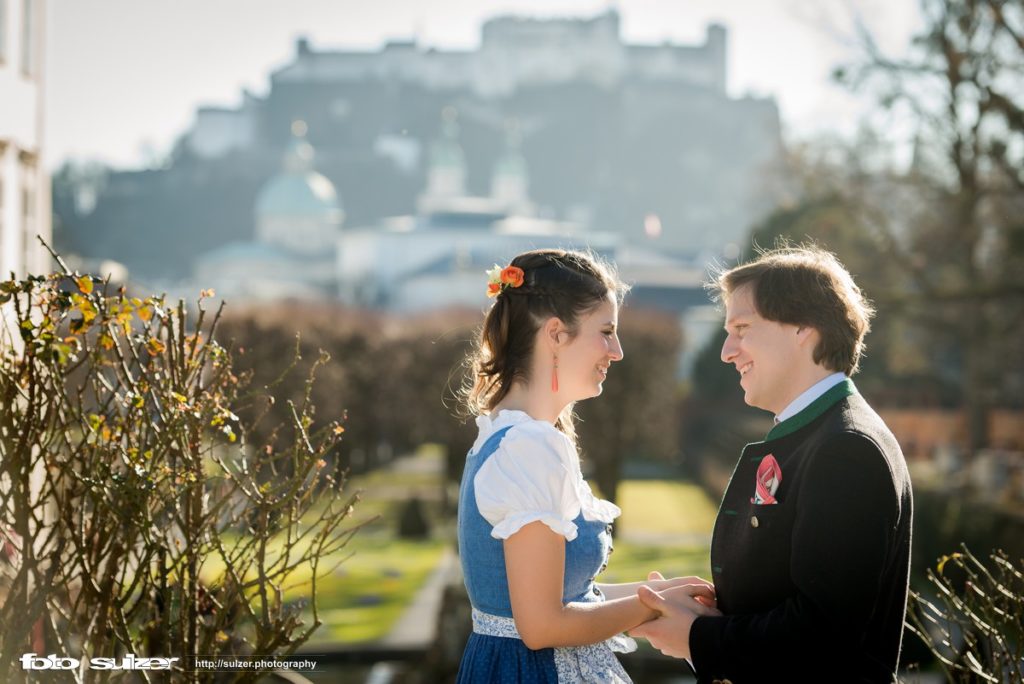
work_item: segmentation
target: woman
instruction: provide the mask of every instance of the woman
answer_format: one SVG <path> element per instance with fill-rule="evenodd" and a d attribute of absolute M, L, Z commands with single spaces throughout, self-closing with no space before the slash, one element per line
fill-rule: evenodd
<path fill-rule="evenodd" d="M 619 633 L 657 616 L 636 599 L 637 584 L 597 585 L 594 578 L 604 568 L 611 545 L 610 524 L 621 512 L 613 503 L 597 499 L 581 476 L 571 414 L 575 401 L 598 396 L 611 365 L 624 357 L 617 334 L 618 307 L 626 288 L 609 267 L 582 253 L 540 249 L 519 255 L 506 267 L 489 272 L 488 295 L 496 299 L 487 314 L 473 360 L 474 383 L 467 393 L 467 409 L 477 416 L 479 435 L 468 456 L 460 489 L 458 539 L 465 581 L 473 609 L 473 630 L 460 666 L 458 682 L 630 682 L 612 651 L 632 651 L 636 644 Z M 693 578 L 646 581 L 655 590 L 704 581 Z M 702 588 L 703 595 L 712 598 L 711 589 Z"/>

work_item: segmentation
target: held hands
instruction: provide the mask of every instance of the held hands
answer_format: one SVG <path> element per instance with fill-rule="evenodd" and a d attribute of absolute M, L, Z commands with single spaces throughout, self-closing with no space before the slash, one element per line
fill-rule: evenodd
<path fill-rule="evenodd" d="M 651 571 L 648 576 L 648 581 L 643 584 L 657 592 L 662 592 L 668 589 L 682 586 L 697 585 L 706 587 L 710 593 L 695 590 L 694 599 L 706 606 L 713 608 L 717 606 L 714 585 L 709 581 L 697 576 L 688 576 L 665 579 L 659 571 Z"/>
<path fill-rule="evenodd" d="M 649 577 L 651 586 L 641 586 L 637 593 L 639 600 L 646 606 L 657 613 L 659 617 L 630 630 L 630 636 L 644 638 L 665 655 L 680 658 L 689 658 L 689 634 L 692 623 L 699 616 L 722 614 L 717 608 L 713 584 L 696 577 L 678 578 L 666 581 L 658 572 L 652 572 Z M 656 591 L 652 586 L 664 587 Z"/>

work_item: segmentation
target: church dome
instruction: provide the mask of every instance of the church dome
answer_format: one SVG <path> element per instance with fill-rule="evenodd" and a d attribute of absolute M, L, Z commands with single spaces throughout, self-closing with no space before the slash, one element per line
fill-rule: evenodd
<path fill-rule="evenodd" d="M 340 214 L 341 207 L 333 184 L 321 174 L 312 171 L 304 174 L 279 174 L 269 180 L 259 193 L 256 204 L 256 212 L 258 216 L 276 215 L 281 216 L 327 216 Z"/>
<path fill-rule="evenodd" d="M 258 194 L 255 206 L 256 218 L 271 217 L 321 218 L 340 223 L 343 213 L 340 200 L 333 184 L 324 176 L 312 170 L 313 148 L 305 139 L 303 129 L 299 128 L 290 142 L 284 158 L 283 169 L 268 180 Z"/>

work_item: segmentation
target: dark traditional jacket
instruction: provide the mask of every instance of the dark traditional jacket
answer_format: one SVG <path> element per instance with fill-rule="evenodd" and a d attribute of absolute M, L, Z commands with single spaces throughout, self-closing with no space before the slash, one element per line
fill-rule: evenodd
<path fill-rule="evenodd" d="M 774 427 L 763 442 L 746 445 L 730 481 L 715 524 L 711 552 L 712 572 L 722 617 L 700 617 L 693 623 L 689 639 L 692 661 L 700 682 L 728 679 L 736 684 L 748 682 L 892 682 L 898 663 L 908 591 L 912 510 L 911 487 L 906 464 L 897 441 L 848 380 L 835 386 L 801 412 Z M 757 467 L 767 455 L 773 455 L 783 474 L 772 504 L 753 504 Z"/>

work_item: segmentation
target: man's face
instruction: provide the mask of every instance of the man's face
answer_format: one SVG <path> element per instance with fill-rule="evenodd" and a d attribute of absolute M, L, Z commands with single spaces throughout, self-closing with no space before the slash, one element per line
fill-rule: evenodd
<path fill-rule="evenodd" d="M 806 388 L 802 386 L 805 375 L 803 366 L 811 362 L 800 341 L 806 337 L 806 332 L 794 325 L 784 324 L 762 318 L 755 308 L 752 287 L 747 285 L 734 290 L 726 299 L 726 330 L 728 335 L 721 351 L 721 361 L 735 366 L 740 375 L 740 384 L 744 391 L 744 399 L 747 404 L 778 414 Z"/>

